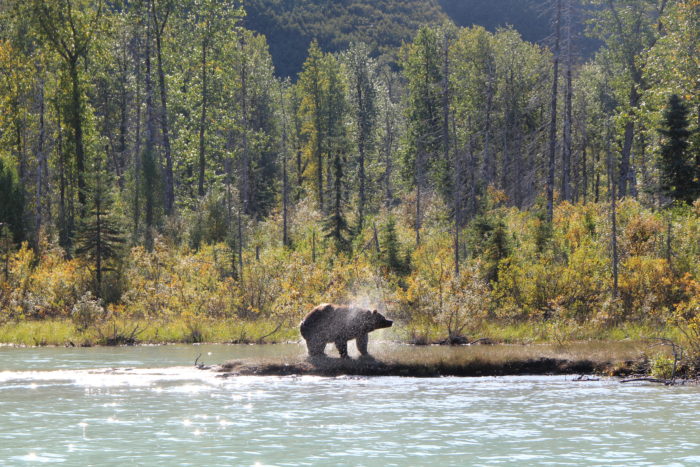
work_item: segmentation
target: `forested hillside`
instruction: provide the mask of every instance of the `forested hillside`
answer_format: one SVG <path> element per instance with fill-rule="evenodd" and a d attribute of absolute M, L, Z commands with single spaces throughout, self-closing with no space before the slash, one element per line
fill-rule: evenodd
<path fill-rule="evenodd" d="M 591 33 L 604 44 L 599 54 L 582 64 L 570 54 L 575 0 L 557 0 L 551 4 L 551 46 L 528 42 L 514 29 L 459 28 L 450 24 L 421 27 L 396 53 L 396 69 L 372 58 L 375 45 L 359 42 L 334 54 L 311 42 L 296 82 L 276 76 L 266 37 L 244 28 L 243 12 L 231 1 L 142 0 L 120 7 L 102 0 L 32 0 L 3 3 L 0 51 L 0 339 L 32 343 L 13 333 L 28 323 L 57 323 L 75 340 L 109 342 L 148 327 L 150 340 L 243 340 L 269 335 L 292 337 L 299 318 L 317 302 L 350 302 L 376 306 L 397 320 L 396 337 L 423 343 L 526 327 L 525 339 L 625 335 L 630 327 L 683 337 L 685 346 L 700 351 L 700 121 L 699 0 L 582 2 L 591 8 Z"/>
<path fill-rule="evenodd" d="M 351 0 L 330 2 L 315 0 L 250 0 L 245 3 L 247 15 L 244 21 L 246 27 L 266 36 L 278 75 L 295 77 L 303 64 L 309 44 L 313 39 L 317 40 L 322 50 L 329 52 L 335 52 L 345 49 L 353 42 L 361 41 L 370 45 L 373 56 L 383 55 L 382 60 L 396 62 L 396 49 L 403 42 L 411 39 L 420 26 L 430 24 L 436 25 L 448 21 L 464 27 L 481 26 L 492 32 L 510 26 L 519 31 L 525 40 L 538 43 L 546 42 L 552 33 L 552 18 L 548 11 L 546 2 L 530 0 Z M 599 40 L 583 35 L 586 16 L 583 5 L 579 5 L 573 16 L 574 26 L 574 49 L 577 57 L 590 57 L 600 45 Z M 595 5 L 586 5 L 585 9 L 595 8 Z"/>
<path fill-rule="evenodd" d="M 354 0 L 332 1 L 304 0 L 250 0 L 245 3 L 246 12 L 245 26 L 266 36 L 277 73 L 282 76 L 296 76 L 304 61 L 309 45 L 315 38 L 325 52 L 335 52 L 345 49 L 353 42 L 364 42 L 370 46 L 373 55 L 387 54 L 386 60 L 395 60 L 396 48 L 412 37 L 421 25 L 438 24 L 448 19 L 435 0 Z"/>
<path fill-rule="evenodd" d="M 475 25 L 483 26 L 490 31 L 494 31 L 499 28 L 511 26 L 519 32 L 525 40 L 537 43 L 547 43 L 552 35 L 552 17 L 549 13 L 550 2 L 538 0 L 439 0 L 440 5 L 447 16 L 458 26 L 469 27 Z M 587 58 L 593 55 L 601 44 L 597 39 L 584 34 L 588 10 L 600 7 L 593 2 L 577 2 L 571 6 L 574 10 L 572 20 L 574 24 L 574 49 L 577 56 Z"/>
<path fill-rule="evenodd" d="M 511 25 L 521 33 L 524 39 L 533 42 L 539 42 L 551 35 L 551 15 L 547 14 L 548 3 L 536 0 L 439 0 L 439 4 L 447 15 L 459 26 L 465 26 L 480 25 L 490 30 Z"/>

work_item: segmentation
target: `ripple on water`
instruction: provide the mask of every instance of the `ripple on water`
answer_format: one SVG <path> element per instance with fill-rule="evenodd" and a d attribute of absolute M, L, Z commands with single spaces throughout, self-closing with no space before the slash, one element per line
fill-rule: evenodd
<path fill-rule="evenodd" d="M 30 463 L 61 463 L 66 461 L 65 457 L 60 455 L 45 453 L 38 454 L 34 452 L 31 452 L 25 455 L 11 457 L 11 459 L 16 461 Z"/>
<path fill-rule="evenodd" d="M 613 380 L 583 383 L 552 377 L 406 379 L 402 378 L 241 377 L 223 380 L 188 366 L 163 368 L 99 369 L 0 372 L 0 459 L 9 459 L 11 464 L 62 462 L 72 465 L 97 465 L 118 462 L 147 465 L 308 465 L 334 465 L 341 463 L 368 465 L 501 465 L 666 465 L 699 463 L 700 422 L 694 417 L 700 410 L 699 388 L 674 388 L 621 385 Z"/>

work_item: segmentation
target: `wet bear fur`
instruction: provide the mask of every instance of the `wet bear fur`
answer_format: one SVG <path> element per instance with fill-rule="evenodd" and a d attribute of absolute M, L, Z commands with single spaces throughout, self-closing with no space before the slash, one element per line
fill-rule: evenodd
<path fill-rule="evenodd" d="M 341 357 L 348 359 L 347 342 L 354 339 L 361 356 L 367 356 L 368 334 L 374 330 L 391 327 L 393 323 L 375 310 L 330 304 L 321 304 L 316 307 L 305 317 L 300 326 L 301 333 L 307 344 L 309 356 L 314 357 L 324 356 L 325 347 L 327 343 L 334 343 Z"/>

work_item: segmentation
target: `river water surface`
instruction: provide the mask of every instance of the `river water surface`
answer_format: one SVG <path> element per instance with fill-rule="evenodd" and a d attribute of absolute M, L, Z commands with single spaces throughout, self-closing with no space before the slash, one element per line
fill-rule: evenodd
<path fill-rule="evenodd" d="M 574 382 L 570 376 L 418 379 L 408 378 L 235 377 L 223 380 L 212 373 L 193 369 L 192 362 L 201 352 L 204 363 L 218 363 L 231 358 L 251 358 L 304 352 L 299 346 L 182 346 L 74 349 L 52 348 L 28 349 L 0 348 L 0 466 L 14 466 L 59 463 L 66 465 L 220 466 L 305 465 L 417 466 L 474 465 L 700 465 L 700 387 L 663 387 L 640 384 L 626 385 L 613 379 L 594 382 Z"/>

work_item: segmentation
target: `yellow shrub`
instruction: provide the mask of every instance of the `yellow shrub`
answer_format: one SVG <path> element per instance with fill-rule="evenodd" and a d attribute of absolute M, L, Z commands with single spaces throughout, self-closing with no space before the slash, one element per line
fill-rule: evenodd
<path fill-rule="evenodd" d="M 656 217 L 650 213 L 641 213 L 636 216 L 631 218 L 628 222 L 621 237 L 620 246 L 622 251 L 631 256 L 637 256 L 652 255 L 661 241 L 664 228 L 662 222 Z"/>
<path fill-rule="evenodd" d="M 690 275 L 686 275 L 681 282 L 683 286 L 685 298 L 675 305 L 674 311 L 669 318 L 669 322 L 680 330 L 683 337 L 683 344 L 691 353 L 696 362 L 700 364 L 700 281 L 693 279 Z"/>
<path fill-rule="evenodd" d="M 619 292 L 628 318 L 639 319 L 644 319 L 657 317 L 673 303 L 674 291 L 674 280 L 672 272 L 665 259 L 642 256 L 633 256 L 622 262 L 619 280 Z"/>
<path fill-rule="evenodd" d="M 59 317 L 64 317 L 69 315 L 74 305 L 78 300 L 89 288 L 91 284 L 91 276 L 89 270 L 84 263 L 77 259 L 66 260 L 61 249 L 54 248 L 45 250 L 40 257 L 36 258 L 35 254 L 25 242 L 10 260 L 10 284 L 13 289 L 9 306 L 12 317 L 38 318 Z"/>

